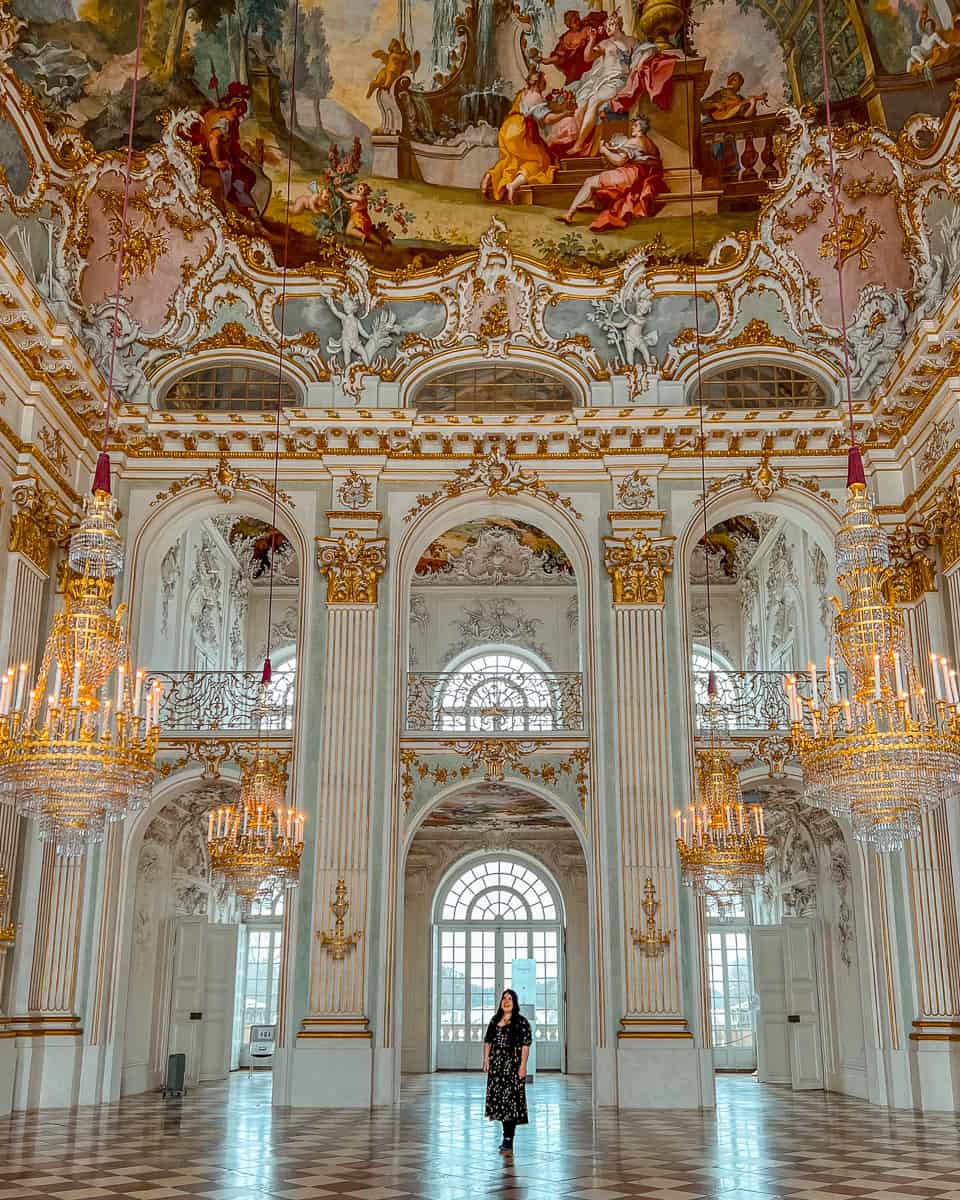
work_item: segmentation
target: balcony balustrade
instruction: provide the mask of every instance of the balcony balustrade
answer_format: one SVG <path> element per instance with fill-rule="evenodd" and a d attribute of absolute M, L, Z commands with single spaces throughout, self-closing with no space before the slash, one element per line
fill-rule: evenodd
<path fill-rule="evenodd" d="M 716 683 L 719 717 L 728 733 L 789 730 L 789 708 L 784 686 L 787 671 L 721 671 L 713 671 Z M 693 672 L 693 680 L 697 734 L 701 737 L 706 731 L 708 672 Z M 812 695 L 809 672 L 793 671 L 801 699 L 809 699 Z M 830 685 L 829 676 L 821 671 L 818 675 L 818 691 L 821 696 Z M 841 697 L 847 696 L 845 672 L 837 671 L 837 677 Z"/>
<path fill-rule="evenodd" d="M 160 710 L 161 731 L 165 735 L 211 731 L 246 733 L 260 729 L 266 731 L 285 731 L 293 728 L 296 675 L 278 672 L 264 694 L 260 672 L 214 671 L 152 671 L 147 674 L 147 684 L 158 681 L 163 689 Z"/>
<path fill-rule="evenodd" d="M 548 673 L 532 670 L 511 672 L 467 671 L 438 673 L 410 672 L 407 679 L 405 726 L 408 731 L 498 733 L 582 732 L 584 728 L 582 677 L 579 673 Z"/>

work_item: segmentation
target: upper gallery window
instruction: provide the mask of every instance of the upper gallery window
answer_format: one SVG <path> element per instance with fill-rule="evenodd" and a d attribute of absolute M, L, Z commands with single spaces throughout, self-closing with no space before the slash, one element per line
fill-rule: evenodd
<path fill-rule="evenodd" d="M 160 408 L 170 411 L 252 411 L 275 410 L 279 401 L 282 408 L 300 403 L 299 393 L 287 379 L 280 383 L 276 372 L 244 364 L 203 366 L 179 378 L 168 388 L 161 401 Z"/>
<path fill-rule="evenodd" d="M 524 413 L 569 412 L 574 406 L 575 398 L 569 386 L 558 378 L 532 369 L 508 366 L 475 365 L 455 368 L 432 377 L 418 388 L 411 403 L 422 413 L 461 413 L 474 415 L 488 413 Z"/>
<path fill-rule="evenodd" d="M 815 409 L 833 406 L 833 400 L 819 381 L 804 372 L 792 367 L 768 363 L 755 363 L 724 368 L 707 375 L 703 382 L 703 400 L 709 407 L 719 409 Z"/>

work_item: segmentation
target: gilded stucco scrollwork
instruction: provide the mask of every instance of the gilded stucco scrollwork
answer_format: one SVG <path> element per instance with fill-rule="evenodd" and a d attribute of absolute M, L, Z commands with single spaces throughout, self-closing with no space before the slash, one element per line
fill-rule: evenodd
<path fill-rule="evenodd" d="M 663 605 L 665 598 L 665 578 L 673 569 L 673 539 L 653 539 L 640 531 L 623 538 L 604 537 L 604 563 L 611 580 L 614 604 L 637 605 Z"/>
<path fill-rule="evenodd" d="M 339 538 L 316 538 L 318 568 L 327 580 L 327 605 L 348 604 L 376 604 L 378 599 L 378 584 L 387 562 L 387 538 L 366 539 L 353 530 L 349 530 Z"/>
<path fill-rule="evenodd" d="M 525 779 L 555 790 L 565 787 L 572 790 L 582 810 L 586 809 L 590 791 L 590 749 L 584 746 L 571 749 L 538 738 L 520 739 L 479 737 L 444 740 L 430 753 L 405 746 L 400 753 L 400 797 L 404 813 L 408 813 L 415 802 L 418 785 L 428 780 L 437 788 L 481 775 L 488 782 L 496 784 L 511 778 Z"/>
<path fill-rule="evenodd" d="M 231 503 L 239 490 L 263 495 L 293 506 L 293 501 L 286 491 L 276 489 L 272 481 L 260 477 L 249 475 L 231 466 L 226 456 L 222 454 L 216 466 L 207 472 L 175 480 L 166 488 L 157 493 L 151 502 L 151 507 L 156 507 L 172 497 L 193 490 L 209 490 L 224 503 Z"/>
<path fill-rule="evenodd" d="M 923 513 L 922 522 L 926 532 L 940 547 L 944 569 L 948 570 L 960 560 L 960 475 L 954 475 L 950 482 L 936 491 L 930 504 Z"/>
<path fill-rule="evenodd" d="M 45 574 L 49 574 L 51 551 L 54 543 L 65 535 L 68 527 L 66 517 L 56 497 L 35 479 L 16 483 L 12 490 L 12 498 L 15 510 L 11 518 L 9 537 L 9 551 L 21 553 Z"/>
<path fill-rule="evenodd" d="M 569 497 L 565 497 L 545 483 L 535 471 L 524 470 L 504 452 L 503 448 L 498 446 L 455 474 L 453 478 L 431 493 L 418 496 L 414 505 L 404 516 L 405 521 L 411 521 L 444 499 L 456 498 L 475 490 L 481 490 L 491 497 L 510 497 L 524 495 L 543 500 L 551 505 L 582 519 Z"/>

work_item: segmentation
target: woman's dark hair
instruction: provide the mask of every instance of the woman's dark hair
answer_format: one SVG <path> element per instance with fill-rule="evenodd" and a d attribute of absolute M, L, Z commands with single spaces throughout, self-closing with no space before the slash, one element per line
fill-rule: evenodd
<path fill-rule="evenodd" d="M 510 1020 L 507 1026 L 508 1041 L 511 1046 L 515 1046 L 520 1035 L 520 1031 L 523 1025 L 528 1023 L 521 1013 L 518 995 L 513 989 L 508 988 L 503 991 L 497 1010 L 488 1025 L 484 1041 L 491 1044 L 494 1040 L 496 1035 L 496 1027 L 504 1015 L 502 1004 L 502 995 L 509 995 L 513 1003 Z"/>

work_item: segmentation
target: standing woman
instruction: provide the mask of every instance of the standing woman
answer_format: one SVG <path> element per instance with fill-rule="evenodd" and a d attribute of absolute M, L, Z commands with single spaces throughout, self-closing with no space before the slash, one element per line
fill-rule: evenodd
<path fill-rule="evenodd" d="M 526 1068 L 532 1037 L 530 1023 L 521 1015 L 517 992 L 507 988 L 502 995 L 499 1008 L 489 1024 L 485 1035 L 483 1051 L 483 1069 L 488 1075 L 485 1112 L 486 1119 L 503 1122 L 503 1140 L 499 1148 L 504 1153 L 512 1152 L 515 1127 L 528 1123 L 525 1089 Z"/>

